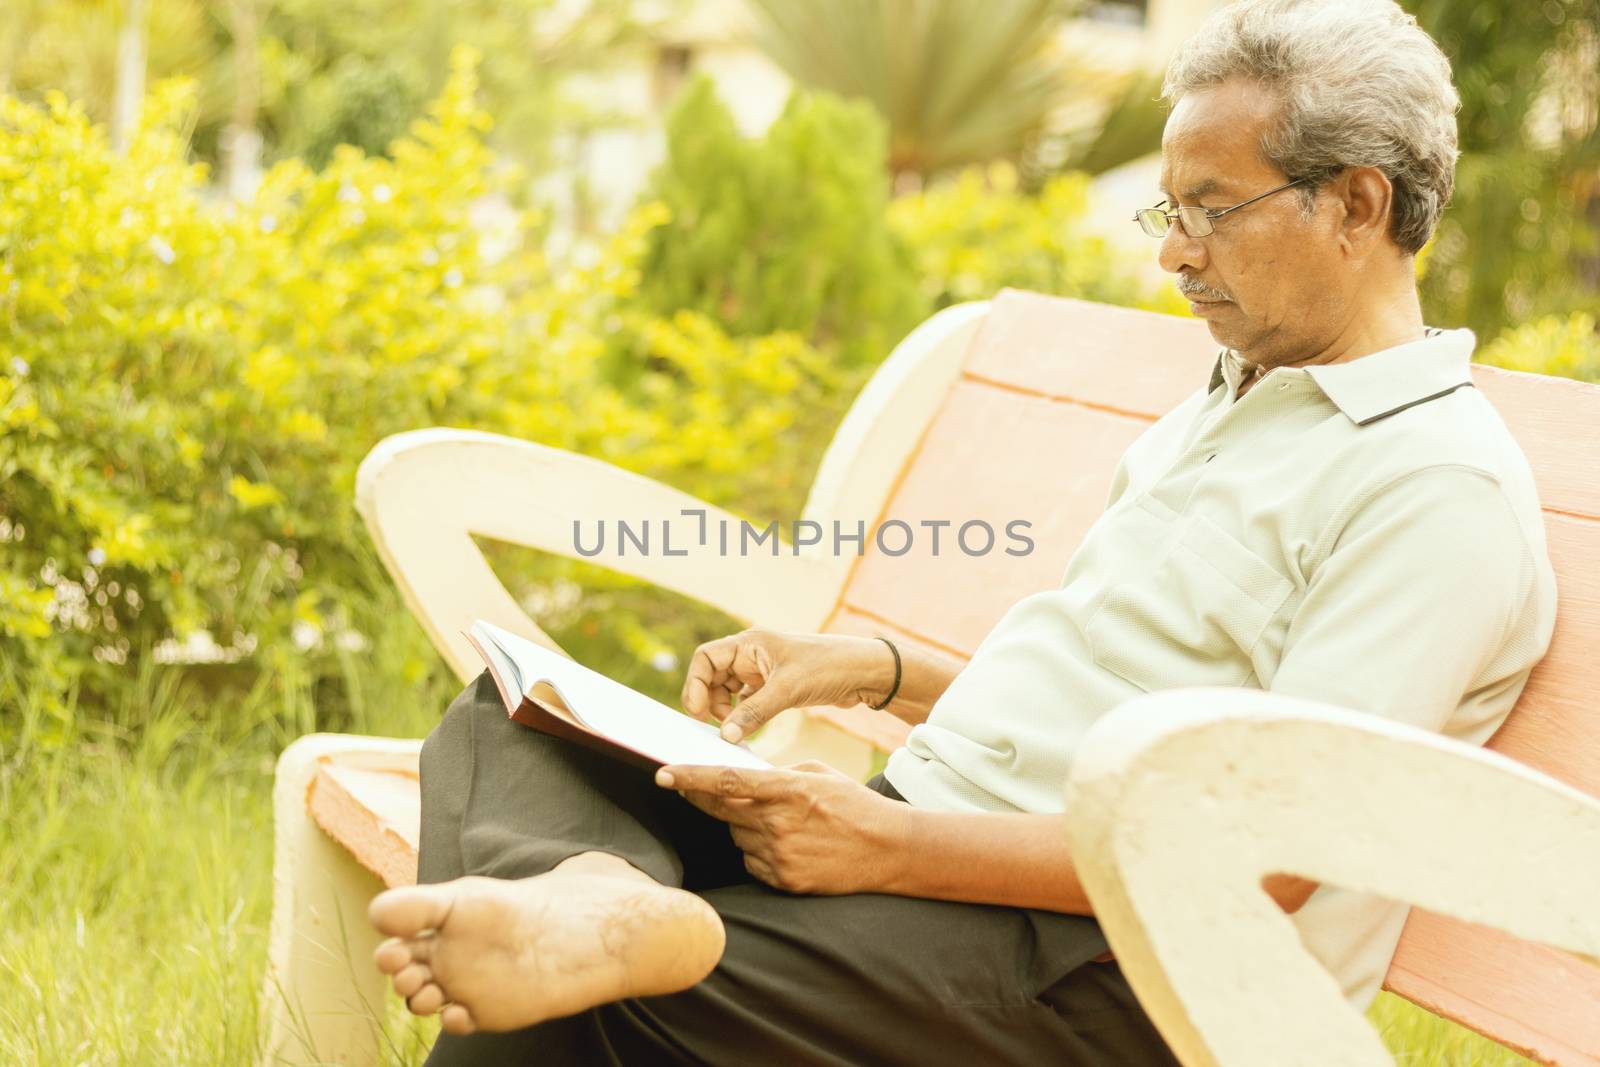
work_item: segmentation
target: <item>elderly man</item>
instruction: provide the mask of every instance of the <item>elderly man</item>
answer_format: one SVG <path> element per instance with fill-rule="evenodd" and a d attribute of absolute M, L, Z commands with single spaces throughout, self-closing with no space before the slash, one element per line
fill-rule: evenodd
<path fill-rule="evenodd" d="M 1468 376 L 1474 336 L 1423 325 L 1413 263 L 1451 195 L 1457 101 L 1444 55 L 1391 0 L 1325 3 L 1264 0 L 1221 9 L 1170 65 L 1160 203 L 1136 217 L 1222 348 L 1210 381 L 1138 439 L 1119 463 L 1107 508 L 1072 559 L 1061 586 L 1016 603 L 957 676 L 877 640 L 746 631 L 698 649 L 683 694 L 687 711 L 720 718 L 732 738 L 795 704 L 884 704 L 916 726 L 882 773 L 863 786 L 814 764 L 757 773 L 669 766 L 655 778 L 509 722 L 486 676 L 457 698 L 423 752 L 423 885 L 380 895 L 371 914 L 388 935 L 378 959 L 414 1012 L 442 1011 L 444 1031 L 429 1064 L 614 1063 L 1172 1063 L 1109 954 L 1064 843 L 1060 794 L 1076 741 L 1098 716 L 1139 692 L 1188 685 L 1249 685 L 1398 719 L 1479 743 L 1506 717 L 1552 634 L 1555 593 L 1533 481 L 1519 448 Z M 1402 906 L 1286 876 L 1266 887 L 1358 1006 L 1374 996 L 1400 933 Z"/>

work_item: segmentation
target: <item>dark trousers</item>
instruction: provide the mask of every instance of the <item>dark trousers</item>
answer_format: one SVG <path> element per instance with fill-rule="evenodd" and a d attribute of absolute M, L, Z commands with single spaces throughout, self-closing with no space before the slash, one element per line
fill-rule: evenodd
<path fill-rule="evenodd" d="M 516 879 L 541 874 L 574 854 L 594 849 L 622 856 L 663 883 L 697 892 L 715 908 L 727 930 L 725 954 L 707 979 L 674 994 L 623 999 L 511 1033 L 440 1038 L 427 1062 L 432 1067 L 468 1065 L 856 1065 L 1025 1064 L 1177 1067 L 1115 965 L 1089 962 L 1108 947 L 1094 919 L 1045 911 L 869 893 L 838 896 L 801 896 L 768 887 L 748 873 L 726 826 L 655 783 L 650 774 L 510 721 L 487 672 L 458 697 L 422 749 L 420 880 L 433 883 L 468 875 Z M 903 800 L 879 774 L 868 785 L 896 800 Z"/>

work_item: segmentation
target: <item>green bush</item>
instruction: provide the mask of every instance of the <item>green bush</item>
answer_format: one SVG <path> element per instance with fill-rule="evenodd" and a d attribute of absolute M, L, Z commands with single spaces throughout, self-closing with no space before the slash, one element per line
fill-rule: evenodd
<path fill-rule="evenodd" d="M 482 138 L 488 119 L 474 106 L 472 58 L 460 56 L 446 92 L 384 159 L 343 147 L 320 173 L 291 160 L 271 169 L 254 201 L 235 206 L 208 201 L 203 168 L 188 163 L 181 131 L 193 97 L 182 86 L 164 86 L 149 101 L 147 120 L 126 156 L 117 156 L 79 110 L 57 95 L 43 108 L 0 99 L 0 330 L 0 532 L 1 708 L 43 693 L 62 717 L 75 701 L 93 710 L 136 660 L 183 644 L 183 656 L 233 661 L 239 683 L 313 689 L 328 720 L 337 724 L 352 657 L 383 633 L 416 649 L 406 668 L 419 680 L 440 668 L 417 633 L 388 625 L 399 604 L 351 507 L 356 464 L 383 435 L 438 423 L 501 431 L 602 457 L 737 508 L 753 471 L 786 466 L 785 432 L 810 418 L 832 372 L 795 334 L 729 339 L 704 315 L 648 316 L 633 304 L 646 235 L 666 218 L 659 206 L 642 208 L 589 268 L 553 277 L 524 239 L 533 219 L 515 212 L 501 235 L 472 222 L 473 206 L 504 193 L 516 176 L 498 169 Z M 780 475 L 751 494 L 754 502 L 795 481 Z"/>
<path fill-rule="evenodd" d="M 988 298 L 1004 286 L 1187 315 L 1187 304 L 1170 285 L 1151 290 L 1126 263 L 1120 262 L 1103 238 L 1088 233 L 1083 223 L 1088 209 L 1089 178 L 1079 173 L 1051 177 L 1036 196 L 1021 191 L 1016 169 L 1005 162 L 969 169 L 955 180 L 936 184 L 924 192 L 896 200 L 889 209 L 893 232 L 913 250 L 916 276 L 931 310 L 962 301 Z"/>
<path fill-rule="evenodd" d="M 220 166 L 228 125 L 241 120 L 261 134 L 266 163 L 295 156 L 321 169 L 341 142 L 379 154 L 420 115 L 448 77 L 448 57 L 457 43 L 483 50 L 480 98 L 496 120 L 496 146 L 548 179 L 559 178 L 566 138 L 631 126 L 630 116 L 569 91 L 571 76 L 634 62 L 651 51 L 660 30 L 678 16 L 684 0 L 588 0 L 577 6 L 550 0 L 501 0 L 467 3 L 424 0 L 256 0 L 201 3 L 194 0 L 142 0 L 148 81 L 179 75 L 196 79 L 197 95 L 191 115 L 190 153 Z M 125 0 L 5 0 L 0 6 L 0 86 L 25 100 L 39 102 L 50 89 L 62 90 L 97 122 L 111 116 L 120 32 L 135 9 Z"/>
<path fill-rule="evenodd" d="M 663 314 L 684 307 L 714 317 L 732 333 L 743 335 L 779 330 L 801 331 L 820 345 L 838 347 L 850 363 L 879 358 L 924 314 L 907 249 L 890 232 L 886 216 L 889 194 L 885 124 L 868 105 L 823 94 L 796 93 L 761 140 L 743 138 L 708 78 L 701 76 L 687 88 L 667 119 L 667 159 L 652 177 L 646 197 L 666 204 L 673 219 L 652 234 L 640 293 L 646 305 Z"/>
<path fill-rule="evenodd" d="M 857 106 L 799 94 L 764 141 L 743 141 L 706 89 L 691 95 L 674 122 L 672 159 L 647 199 L 587 267 L 555 272 L 538 255 L 539 215 L 510 208 L 518 178 L 488 151 L 471 55 L 461 54 L 443 96 L 382 158 L 341 146 L 320 171 L 291 159 L 272 168 L 249 203 L 216 202 L 184 139 L 193 93 L 177 83 L 157 90 L 130 150 L 119 157 L 81 111 L 57 95 L 42 107 L 0 99 L 0 345 L 0 640 L 0 708 L 26 698 L 31 714 L 99 716 L 139 660 L 198 662 L 215 707 L 265 687 L 283 709 L 282 733 L 375 721 L 363 702 L 394 699 L 394 682 L 430 702 L 450 680 L 419 628 L 411 624 L 352 507 L 355 467 L 378 439 L 401 430 L 444 424 L 501 432 L 599 457 L 676 486 L 760 523 L 797 517 L 829 435 L 872 368 L 912 325 L 942 305 L 1011 286 L 1161 307 L 1082 225 L 1084 180 L 1064 177 L 1030 198 L 1002 168 L 888 203 L 879 122 Z M 488 548 L 513 591 L 582 660 L 670 700 L 682 676 L 674 658 L 728 625 L 719 615 L 590 565 Z"/>
<path fill-rule="evenodd" d="M 1152 293 L 1101 239 L 1086 232 L 1089 178 L 1079 174 L 1056 177 L 1036 196 L 1023 191 L 1009 163 L 970 168 L 956 178 L 889 200 L 886 126 L 870 107 L 822 93 L 796 93 L 763 139 L 743 138 L 707 78 L 689 87 L 667 121 L 667 160 L 654 176 L 647 197 L 667 204 L 673 220 L 653 233 L 644 266 L 643 301 L 660 313 L 687 306 L 715 318 L 733 335 L 780 329 L 801 331 L 825 351 L 839 351 L 846 367 L 875 362 L 916 323 L 953 302 L 987 298 L 1007 286 L 1186 314 L 1186 305 L 1167 287 Z"/>
<path fill-rule="evenodd" d="M 1569 377 L 1600 383 L 1600 339 L 1594 314 L 1579 312 L 1568 317 L 1547 316 L 1508 330 L 1482 349 L 1478 356 L 1479 361 L 1515 370 Z"/>

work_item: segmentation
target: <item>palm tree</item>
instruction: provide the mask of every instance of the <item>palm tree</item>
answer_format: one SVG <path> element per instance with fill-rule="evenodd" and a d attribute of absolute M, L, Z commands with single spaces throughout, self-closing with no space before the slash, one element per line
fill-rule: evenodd
<path fill-rule="evenodd" d="M 898 189 L 914 186 L 933 173 L 971 163 L 1017 156 L 1058 105 L 1068 84 L 1068 67 L 1055 53 L 1057 32 L 1069 6 L 1061 0 L 763 0 L 751 0 L 757 16 L 756 42 L 800 84 L 845 96 L 867 98 L 890 123 L 889 160 Z"/>

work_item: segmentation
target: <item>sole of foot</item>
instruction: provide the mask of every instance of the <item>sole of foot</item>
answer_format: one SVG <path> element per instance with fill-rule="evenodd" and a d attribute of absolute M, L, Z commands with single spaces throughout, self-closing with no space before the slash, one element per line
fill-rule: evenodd
<path fill-rule="evenodd" d="M 574 870 L 556 870 L 530 878 L 513 880 L 467 877 L 450 882 L 385 891 L 374 899 L 368 912 L 374 925 L 389 938 L 379 946 L 374 959 L 416 1015 L 441 1014 L 442 1029 L 452 1034 L 518 1029 L 629 996 L 659 995 L 689 988 L 710 973 L 723 952 L 725 937 L 721 921 L 709 904 L 695 894 L 647 880 Z"/>

